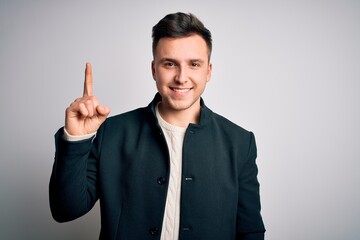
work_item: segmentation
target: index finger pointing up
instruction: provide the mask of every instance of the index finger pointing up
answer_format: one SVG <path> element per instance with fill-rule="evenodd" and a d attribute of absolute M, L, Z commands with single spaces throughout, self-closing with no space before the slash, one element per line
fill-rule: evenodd
<path fill-rule="evenodd" d="M 84 88 L 83 96 L 92 96 L 93 83 L 92 74 L 92 67 L 90 63 L 86 63 L 85 75 Z"/>

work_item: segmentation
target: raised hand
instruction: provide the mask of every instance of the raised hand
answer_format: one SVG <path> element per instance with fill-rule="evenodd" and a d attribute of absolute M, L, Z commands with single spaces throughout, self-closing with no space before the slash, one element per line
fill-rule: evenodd
<path fill-rule="evenodd" d="M 110 112 L 110 108 L 99 104 L 97 97 L 92 95 L 93 86 L 92 71 L 92 67 L 90 63 L 87 62 L 85 72 L 84 91 L 82 97 L 78 98 L 66 109 L 65 126 L 66 131 L 71 135 L 76 136 L 84 135 L 96 132 L 100 126 L 106 119 Z"/>

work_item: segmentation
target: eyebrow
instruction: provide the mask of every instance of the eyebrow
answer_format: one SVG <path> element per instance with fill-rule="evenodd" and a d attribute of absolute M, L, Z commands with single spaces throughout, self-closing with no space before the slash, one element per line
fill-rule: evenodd
<path fill-rule="evenodd" d="M 163 62 L 171 61 L 169 62 L 175 62 L 175 60 L 170 58 L 163 58 L 158 61 L 162 63 Z"/>
<path fill-rule="evenodd" d="M 173 62 L 177 63 L 178 61 L 174 59 L 170 58 L 163 58 L 158 61 L 161 63 L 165 62 L 170 61 L 168 62 Z M 201 59 L 189 59 L 189 62 L 195 62 L 204 63 L 205 61 Z"/>

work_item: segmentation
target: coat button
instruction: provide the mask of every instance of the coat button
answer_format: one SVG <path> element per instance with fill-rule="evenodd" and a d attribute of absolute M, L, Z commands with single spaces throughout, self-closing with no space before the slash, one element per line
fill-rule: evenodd
<path fill-rule="evenodd" d="M 159 233 L 159 229 L 155 227 L 152 228 L 151 229 L 150 227 L 149 232 L 151 236 L 155 236 Z"/>
<path fill-rule="evenodd" d="M 165 177 L 160 177 L 157 179 L 157 183 L 160 185 L 161 185 L 165 184 L 166 180 Z"/>
<path fill-rule="evenodd" d="M 183 226 L 183 231 L 184 231 L 188 232 L 192 230 L 193 229 L 189 226 L 185 226 L 184 228 Z"/>
<path fill-rule="evenodd" d="M 190 176 L 186 176 L 185 179 L 186 182 L 189 182 L 194 181 L 194 177 Z"/>

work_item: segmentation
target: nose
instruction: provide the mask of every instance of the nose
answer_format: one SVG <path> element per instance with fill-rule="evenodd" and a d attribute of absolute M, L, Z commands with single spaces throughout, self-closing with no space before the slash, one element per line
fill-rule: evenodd
<path fill-rule="evenodd" d="M 188 80 L 188 74 L 186 68 L 182 66 L 179 66 L 178 69 L 177 74 L 176 72 L 175 80 L 178 84 L 182 84 L 187 82 Z"/>

